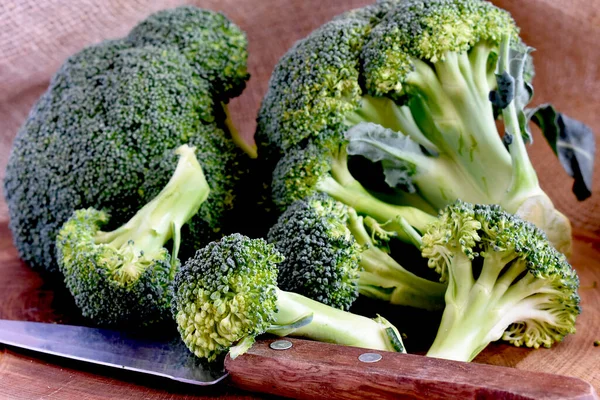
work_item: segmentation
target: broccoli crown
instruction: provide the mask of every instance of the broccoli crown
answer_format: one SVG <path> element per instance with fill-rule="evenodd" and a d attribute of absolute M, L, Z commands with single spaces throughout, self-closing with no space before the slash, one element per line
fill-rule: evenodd
<path fill-rule="evenodd" d="M 350 19 L 329 22 L 295 45 L 282 58 L 277 65 L 271 77 L 267 96 L 264 98 L 258 118 L 258 137 L 265 137 L 267 141 L 284 150 L 302 143 L 310 138 L 343 137 L 345 114 L 359 107 L 361 91 L 358 81 L 359 77 L 359 67 L 358 56 L 364 40 L 364 35 L 368 25 L 365 20 Z"/>
<path fill-rule="evenodd" d="M 182 50 L 172 46 L 158 47 L 150 45 L 135 48 L 127 40 L 115 40 L 101 43 L 87 48 L 69 58 L 53 78 L 49 88 L 32 109 L 28 118 L 17 134 L 7 168 L 4 190 L 10 212 L 10 225 L 20 257 L 34 267 L 56 271 L 54 240 L 60 227 L 76 209 L 91 207 L 108 211 L 111 216 L 108 228 L 120 226 L 165 185 L 176 165 L 172 151 L 184 142 L 196 146 L 199 159 L 211 189 L 210 195 L 198 214 L 190 223 L 189 247 L 196 248 L 214 239 L 234 201 L 234 189 L 244 170 L 242 152 L 238 150 L 226 133 L 225 115 L 220 104 L 214 104 L 214 98 L 223 97 L 216 92 L 211 82 L 199 75 Z M 180 13 L 176 10 L 162 12 L 163 17 L 170 12 Z"/>
<path fill-rule="evenodd" d="M 447 52 L 463 53 L 469 51 L 475 43 L 488 42 L 498 45 L 503 34 L 509 33 L 518 38 L 518 31 L 509 13 L 488 2 L 479 0 L 411 0 L 401 2 L 387 13 L 380 23 L 373 28 L 362 51 L 366 86 L 371 94 L 399 96 L 405 94 L 403 84 L 407 80 L 407 76 L 415 69 L 414 59 L 432 63 L 445 59 Z"/>
<path fill-rule="evenodd" d="M 342 309 L 348 309 L 358 296 L 358 287 L 360 248 L 347 226 L 348 211 L 346 206 L 324 194 L 317 194 L 306 199 L 295 202 L 280 216 L 277 222 L 268 232 L 268 239 L 284 256 L 285 260 L 279 264 L 279 287 L 283 290 L 298 293 L 325 304 Z"/>
<path fill-rule="evenodd" d="M 423 255 L 429 259 L 430 266 L 441 272 L 450 283 L 446 297 L 447 307 L 455 307 L 461 310 L 452 314 L 456 332 L 474 342 L 471 346 L 477 347 L 481 338 L 475 339 L 473 332 L 482 329 L 483 333 L 491 335 L 486 337 L 482 344 L 501 338 L 517 346 L 524 345 L 531 347 L 550 346 L 575 330 L 575 320 L 580 311 L 578 291 L 579 283 L 578 276 L 565 257 L 552 246 L 543 232 L 532 224 L 506 212 L 498 205 L 474 205 L 458 201 L 444 210 L 439 219 L 423 237 Z M 440 328 L 445 338 L 451 338 L 453 330 L 443 323 Z M 453 346 L 458 349 L 462 346 L 446 339 L 446 345 L 434 346 L 437 352 L 443 347 Z M 476 326 L 489 324 L 488 329 Z"/>
<path fill-rule="evenodd" d="M 211 83 L 215 89 L 216 93 L 220 93 L 225 102 L 231 97 L 239 95 L 245 89 L 245 82 L 250 78 L 247 69 L 247 39 L 245 33 L 222 14 L 190 6 L 183 6 L 157 12 L 136 26 L 129 34 L 126 40 L 138 47 L 149 45 L 164 48 L 172 46 L 185 55 L 198 74 Z"/>
<path fill-rule="evenodd" d="M 487 2 L 479 0 L 413 0 L 409 1 L 389 0 L 344 13 L 320 27 L 294 45 L 280 60 L 274 70 L 258 116 L 257 137 L 262 138 L 264 147 L 274 146 L 284 151 L 291 147 L 304 145 L 307 139 L 318 139 L 334 137 L 341 140 L 347 127 L 347 116 L 361 108 L 365 94 L 386 95 L 396 98 L 404 94 L 402 88 L 408 74 L 414 70 L 413 59 L 419 59 L 428 62 L 444 59 L 444 54 L 450 51 L 463 52 L 479 41 L 499 42 L 502 34 L 508 31 L 517 36 L 517 29 L 509 14 Z"/>
<path fill-rule="evenodd" d="M 309 144 L 306 148 L 302 149 L 298 148 L 294 148 L 285 153 L 276 166 L 273 172 L 272 193 L 274 204 L 282 210 L 284 210 L 294 202 L 310 196 L 318 192 L 317 186 L 319 182 L 330 174 L 331 170 L 331 154 L 326 147 Z"/>
<path fill-rule="evenodd" d="M 189 349 L 199 357 L 212 360 L 244 338 L 253 337 L 265 332 L 274 320 L 277 309 L 276 304 L 277 264 L 284 259 L 274 246 L 261 239 L 251 239 L 239 234 L 232 234 L 197 251 L 194 257 L 190 258 L 176 274 L 173 285 L 172 313 L 176 321 L 182 338 Z"/>
<path fill-rule="evenodd" d="M 84 316 L 101 325 L 120 323 L 132 326 L 142 326 L 168 320 L 170 299 L 169 285 L 173 276 L 173 269 L 170 256 L 166 249 L 161 247 L 154 252 L 141 254 L 137 252 L 134 243 L 130 242 L 119 248 L 107 243 L 96 243 L 95 238 L 101 227 L 108 223 L 109 217 L 107 213 L 90 208 L 75 211 L 72 217 L 63 226 L 57 236 L 57 253 L 60 260 L 60 269 L 65 277 L 65 284 L 74 296 L 75 302 Z"/>

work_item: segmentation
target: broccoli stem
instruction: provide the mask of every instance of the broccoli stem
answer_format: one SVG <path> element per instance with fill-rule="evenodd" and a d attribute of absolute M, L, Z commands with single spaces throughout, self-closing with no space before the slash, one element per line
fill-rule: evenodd
<path fill-rule="evenodd" d="M 359 245 L 364 248 L 361 254 L 360 265 L 362 269 L 358 282 L 359 293 L 368 297 L 374 298 L 398 305 L 409 306 L 429 310 L 436 310 L 444 307 L 444 297 L 447 285 L 422 278 L 406 270 L 389 255 L 375 245 L 365 228 L 362 217 L 358 216 L 354 210 L 350 210 L 348 227 Z"/>
<path fill-rule="evenodd" d="M 410 109 L 406 106 L 399 106 L 391 99 L 384 97 L 375 97 L 368 95 L 363 95 L 361 102 L 361 107 L 346 116 L 346 125 L 353 126 L 363 122 L 368 122 L 375 123 L 393 131 L 400 132 L 411 137 L 416 142 L 431 151 L 439 152 L 439 150 L 421 131 L 417 125 L 411 113 Z"/>
<path fill-rule="evenodd" d="M 409 242 L 413 239 L 408 235 L 399 219 L 404 218 L 412 226 L 421 232 L 425 232 L 427 226 L 437 219 L 433 216 L 413 207 L 393 205 L 380 200 L 371 194 L 353 177 L 348 169 L 346 151 L 342 147 L 337 154 L 333 155 L 331 163 L 331 174 L 320 180 L 317 185 L 317 190 L 325 193 L 361 213 L 368 215 L 376 219 L 391 230 L 398 233 L 400 239 Z"/>
<path fill-rule="evenodd" d="M 251 143 L 250 144 L 249 139 L 244 139 L 233 122 L 226 103 L 221 103 L 225 114 L 226 115 L 225 124 L 229 132 L 234 143 L 251 158 L 255 159 L 258 157 L 257 150 L 257 145 L 253 141 L 253 139 L 250 139 Z"/>
<path fill-rule="evenodd" d="M 508 199 L 514 199 L 512 207 L 508 207 L 510 212 L 514 212 L 524 200 L 519 194 L 526 191 L 525 196 L 529 196 L 531 191 L 540 191 L 537 175 L 530 160 L 523 140 L 514 99 L 507 107 L 502 110 L 502 114 L 506 132 L 511 138 L 508 148 L 512 162 L 512 171 L 511 180 L 507 196 Z M 510 54 L 510 35 L 506 34 L 502 39 L 498 64 L 498 75 L 509 72 Z"/>
<path fill-rule="evenodd" d="M 202 169 L 195 156 L 195 148 L 185 145 L 178 148 L 175 153 L 179 155 L 178 164 L 172 176 L 167 184 L 158 195 L 143 207 L 125 224 L 115 230 L 108 232 L 99 231 L 95 236 L 95 243 L 107 245 L 119 249 L 125 246 L 132 246 L 136 257 L 148 257 L 161 251 L 167 241 L 173 238 L 173 252 L 171 261 L 174 266 L 177 261 L 177 254 L 179 247 L 181 227 L 193 216 L 197 213 L 201 205 L 207 198 L 210 190 Z"/>
<path fill-rule="evenodd" d="M 546 284 L 543 279 L 537 279 L 530 274 L 522 275 L 527 269 L 524 260 L 515 260 L 515 254 L 511 252 L 507 254 L 486 249 L 486 254 L 479 277 L 474 280 L 472 261 L 463 253 L 455 254 L 449 269 L 449 281 L 445 299 L 446 305 L 436 338 L 428 352 L 427 356 L 464 361 L 471 361 L 488 343 L 500 339 L 510 324 L 532 317 L 537 313 L 536 320 L 542 320 L 551 315 L 547 310 L 549 302 L 537 311 L 535 305 L 543 304 L 546 298 L 543 291 Z"/>
<path fill-rule="evenodd" d="M 277 293 L 277 311 L 273 328 L 267 329 L 267 333 L 284 336 L 302 337 L 318 341 L 385 351 L 405 352 L 399 333 L 391 324 L 381 317 L 371 319 L 330 307 L 301 295 L 276 289 Z M 288 329 L 287 326 L 312 314 L 312 319 L 309 323 L 297 328 Z"/>
<path fill-rule="evenodd" d="M 412 237 L 406 233 L 404 227 L 400 221 L 400 218 L 404 218 L 412 226 L 421 232 L 425 232 L 428 225 L 434 222 L 437 218 L 433 216 L 413 207 L 392 205 L 384 202 L 373 196 L 360 186 L 361 189 L 357 189 L 360 184 L 356 181 L 350 188 L 342 185 L 332 177 L 326 177 L 319 182 L 317 186 L 318 190 L 327 194 L 357 211 L 362 214 L 368 215 L 377 220 L 382 224 L 385 224 L 387 229 L 397 233 L 399 239 L 408 242 L 412 242 Z"/>
<path fill-rule="evenodd" d="M 410 90 L 415 90 L 418 95 L 409 105 L 416 122 L 420 127 L 422 132 L 444 153 L 453 159 L 461 169 L 461 178 L 473 180 L 490 201 L 501 198 L 509 184 L 506 178 L 510 176 L 511 162 L 496 129 L 492 106 L 488 98 L 489 89 L 487 68 L 483 67 L 483 58 L 490 55 L 486 43 L 475 45 L 473 51 L 482 46 L 469 60 L 469 53 L 447 52 L 444 59 L 436 62 L 432 67 L 420 60 L 414 59 L 415 71 L 406 78 Z"/>

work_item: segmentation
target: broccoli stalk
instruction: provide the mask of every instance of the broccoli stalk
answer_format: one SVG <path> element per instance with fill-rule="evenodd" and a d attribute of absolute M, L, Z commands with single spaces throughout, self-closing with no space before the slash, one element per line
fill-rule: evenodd
<path fill-rule="evenodd" d="M 210 190 L 200 165 L 195 155 L 195 148 L 183 145 L 174 152 L 180 156 L 179 162 L 170 180 L 157 196 L 138 211 L 128 222 L 117 229 L 109 232 L 98 231 L 94 237 L 94 244 L 104 244 L 117 250 L 127 250 L 134 258 L 121 268 L 137 273 L 128 274 L 124 270 L 125 281 L 137 278 L 146 266 L 144 260 L 152 260 L 154 256 L 163 251 L 163 247 L 168 240 L 173 239 L 171 262 L 173 268 L 177 263 L 177 256 L 181 241 L 181 228 L 189 219 L 197 213 L 201 205 L 208 197 Z"/>
<path fill-rule="evenodd" d="M 317 145 L 309 144 L 305 149 L 290 149 L 281 159 L 273 172 L 273 196 L 275 204 L 284 209 L 295 201 L 315 193 L 324 193 L 357 211 L 373 218 L 381 224 L 386 224 L 387 229 L 396 233 L 400 239 L 407 241 L 411 240 L 402 222 L 402 218 L 421 232 L 425 232 L 428 225 L 435 221 L 435 217 L 414 207 L 394 205 L 381 200 L 370 193 L 354 178 L 348 169 L 345 146 L 329 145 Z"/>
<path fill-rule="evenodd" d="M 381 248 L 372 235 L 378 235 L 382 241 L 394 237 L 396 233 L 386 232 L 375 220 L 369 220 L 369 227 L 373 232 L 371 236 L 367 231 L 363 217 L 357 215 L 356 211 L 324 194 L 317 194 L 308 198 L 296 201 L 282 214 L 276 224 L 272 226 L 268 234 L 268 240 L 286 257 L 279 265 L 279 287 L 285 290 L 293 291 L 330 306 L 343 309 L 349 309 L 359 294 L 398 305 L 409 306 L 430 310 L 443 308 L 446 287 L 443 283 L 429 281 L 406 270 Z M 407 232 L 419 241 L 421 236 L 408 225 Z"/>
<path fill-rule="evenodd" d="M 348 214 L 348 227 L 358 244 L 362 249 L 360 256 L 360 265 L 361 269 L 357 283 L 359 293 L 368 297 L 377 299 L 397 305 L 409 306 L 427 310 L 434 310 L 444 308 L 444 295 L 446 291 L 446 285 L 422 278 L 410 272 L 403 267 L 387 253 L 376 245 L 365 228 L 363 217 L 358 216 L 355 210 L 349 209 Z M 420 235 L 409 226 L 404 227 L 413 238 Z"/>
<path fill-rule="evenodd" d="M 334 308 L 296 293 L 276 289 L 277 300 L 276 304 L 277 312 L 275 316 L 275 320 L 266 332 L 280 336 L 287 336 L 302 337 L 323 342 L 334 343 L 350 346 L 387 351 L 404 351 L 397 329 L 381 316 L 371 319 Z M 295 323 L 302 326 L 296 328 L 291 326 Z"/>
<path fill-rule="evenodd" d="M 428 352 L 428 356 L 469 362 L 490 342 L 502 339 L 516 346 L 549 347 L 575 331 L 575 320 L 580 311 L 578 293 L 579 282 L 576 272 L 568 263 L 563 255 L 554 249 L 543 232 L 530 223 L 503 211 L 498 206 L 476 205 L 458 203 L 447 208 L 423 239 L 422 254 L 429 259 L 429 267 L 436 268 L 449 283 L 445 298 L 446 305 L 435 340 Z"/>
<path fill-rule="evenodd" d="M 250 157 L 254 159 L 258 157 L 256 144 L 251 139 L 247 139 L 243 137 L 233 122 L 227 104 L 222 103 L 223 110 L 226 117 L 224 123 L 228 131 L 231 136 L 232 141 L 245 153 Z"/>
<path fill-rule="evenodd" d="M 247 351 L 259 334 L 268 333 L 284 336 L 290 335 L 339 344 L 388 351 L 404 351 L 399 332 L 381 316 L 373 320 L 330 307 L 297 294 L 283 291 L 277 288 L 277 264 L 283 261 L 283 256 L 271 245 L 262 239 L 251 239 L 239 234 L 232 234 L 199 250 L 176 274 L 173 287 L 174 298 L 172 309 L 181 337 L 189 349 L 199 357 L 211 360 L 228 351 L 233 358 Z"/>
<path fill-rule="evenodd" d="M 110 232 L 100 231 L 100 227 L 109 221 L 108 213 L 91 208 L 79 210 L 62 226 L 57 238 L 57 256 L 60 270 L 64 276 L 66 285 L 84 316 L 99 324 L 114 324 L 147 325 L 166 318 L 169 306 L 168 286 L 179 266 L 178 253 L 181 240 L 181 227 L 197 213 L 210 191 L 201 167 L 195 155 L 195 148 L 184 145 L 178 148 L 179 162 L 170 180 L 158 195 L 138 211 L 127 223 Z M 170 255 L 164 246 L 171 238 L 173 243 Z"/>

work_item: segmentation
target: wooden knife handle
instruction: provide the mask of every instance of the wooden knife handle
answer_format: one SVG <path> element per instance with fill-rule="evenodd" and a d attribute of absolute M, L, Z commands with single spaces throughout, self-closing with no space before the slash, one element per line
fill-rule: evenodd
<path fill-rule="evenodd" d="M 286 350 L 275 350 L 269 347 L 271 343 L 281 339 L 263 340 L 256 343 L 249 352 L 233 360 L 227 356 L 225 366 L 230 375 L 230 383 L 242 389 L 300 399 L 452 399 L 598 399 L 595 389 L 589 383 L 577 378 L 489 365 L 451 361 L 415 355 L 376 351 L 321 343 L 304 340 L 284 338 L 294 345 Z M 382 356 L 380 361 L 367 363 L 358 360 L 363 353 L 376 353 Z"/>

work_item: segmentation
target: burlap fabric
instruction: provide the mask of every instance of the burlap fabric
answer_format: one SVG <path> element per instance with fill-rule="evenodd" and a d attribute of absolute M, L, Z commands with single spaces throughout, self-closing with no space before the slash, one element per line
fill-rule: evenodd
<path fill-rule="evenodd" d="M 247 32 L 250 45 L 249 69 L 252 75 L 246 91 L 231 106 L 234 120 L 244 135 L 253 136 L 256 114 L 274 64 L 293 43 L 336 14 L 372 2 L 368 0 L 199 0 L 195 1 L 167 0 L 0 0 L 0 180 L 3 178 L 12 140 L 35 100 L 44 91 L 49 79 L 66 57 L 89 44 L 124 35 L 137 22 L 156 10 L 186 3 L 222 11 Z M 522 29 L 524 40 L 537 49 L 534 56 L 537 74 L 534 83 L 536 90 L 534 103 L 552 102 L 563 111 L 593 127 L 598 138 L 600 130 L 600 0 L 494 0 L 497 4 L 511 11 Z M 543 187 L 561 211 L 576 225 L 600 233 L 600 194 L 578 204 L 571 192 L 571 180 L 562 169 L 539 133 L 535 131 L 530 154 Z M 8 218 L 4 199 L 0 197 L 0 223 Z M 594 189 L 599 190 L 600 171 L 597 160 Z"/>

